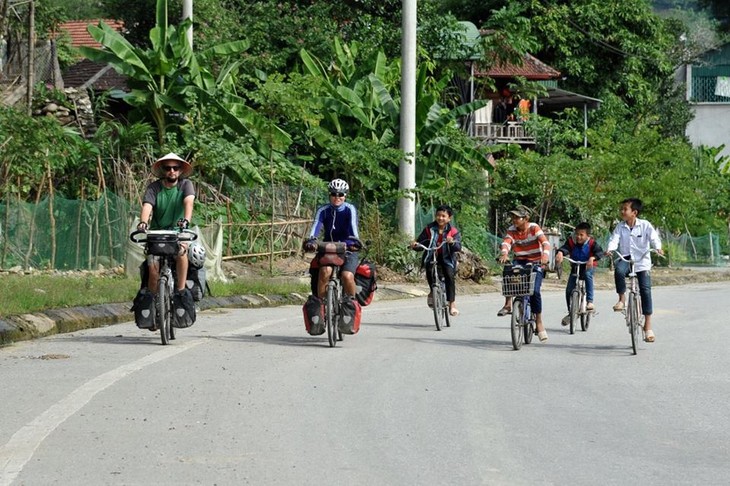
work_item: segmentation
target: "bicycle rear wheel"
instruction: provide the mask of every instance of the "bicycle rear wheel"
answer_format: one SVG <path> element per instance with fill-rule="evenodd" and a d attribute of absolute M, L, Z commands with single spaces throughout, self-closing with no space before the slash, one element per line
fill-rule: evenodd
<path fill-rule="evenodd" d="M 628 305 L 626 310 L 627 314 L 627 320 L 629 324 L 629 331 L 631 335 L 632 352 L 635 356 L 638 350 L 638 346 L 641 339 L 641 330 L 639 322 L 639 314 L 637 298 L 635 294 L 630 293 L 628 297 Z"/>
<path fill-rule="evenodd" d="M 435 323 L 437 331 L 440 331 L 442 326 L 444 325 L 444 306 L 443 304 L 444 298 L 442 289 L 437 285 L 432 287 L 433 308 L 432 308 L 434 316 Z"/>
<path fill-rule="evenodd" d="M 580 304 L 580 295 L 578 291 L 574 290 L 571 295 L 570 307 L 569 314 L 569 333 L 572 335 L 575 331 L 575 326 L 578 319 L 578 315 Z"/>
<path fill-rule="evenodd" d="M 161 343 L 165 345 L 169 344 L 170 339 L 171 319 L 171 308 L 170 295 L 168 292 L 168 284 L 166 276 L 160 276 L 158 280 L 158 289 L 156 301 L 156 307 L 157 315 L 159 319 L 158 326 L 160 330 L 161 339 Z"/>
<path fill-rule="evenodd" d="M 525 328 L 522 323 L 523 309 L 523 304 L 519 297 L 513 299 L 511 322 L 511 337 L 514 350 L 519 350 L 523 344 Z"/>
<path fill-rule="evenodd" d="M 334 283 L 330 282 L 327 286 L 325 301 L 325 321 L 328 338 L 329 346 L 336 347 L 338 329 L 337 328 L 336 318 L 337 318 L 335 305 L 336 295 Z"/>

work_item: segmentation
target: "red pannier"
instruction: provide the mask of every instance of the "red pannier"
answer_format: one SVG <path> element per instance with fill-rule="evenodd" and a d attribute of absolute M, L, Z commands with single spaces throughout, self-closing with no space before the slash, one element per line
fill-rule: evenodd
<path fill-rule="evenodd" d="M 324 309 L 323 304 L 320 298 L 311 294 L 303 306 L 303 313 L 306 331 L 311 335 L 322 335 L 325 331 Z"/>
<path fill-rule="evenodd" d="M 338 327 L 341 333 L 350 335 L 355 334 L 359 331 L 361 319 L 361 307 L 359 303 L 356 299 L 350 299 L 344 298 L 340 308 L 341 312 Z"/>
<path fill-rule="evenodd" d="M 367 306 L 372 302 L 375 290 L 377 289 L 376 276 L 376 268 L 375 264 L 365 259 L 360 262 L 355 274 L 356 292 L 356 296 L 358 303 L 362 306 Z"/>

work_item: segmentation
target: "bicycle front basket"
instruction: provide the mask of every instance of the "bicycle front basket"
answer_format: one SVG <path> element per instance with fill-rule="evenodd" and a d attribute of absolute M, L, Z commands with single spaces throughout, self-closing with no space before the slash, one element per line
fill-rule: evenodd
<path fill-rule="evenodd" d="M 522 269 L 518 273 L 504 274 L 502 281 L 502 295 L 508 297 L 532 295 L 533 294 L 536 280 L 536 272 L 528 268 L 526 269 Z"/>
<path fill-rule="evenodd" d="M 178 237 L 178 233 L 175 231 L 151 231 L 147 233 L 146 244 L 146 251 L 148 255 L 163 256 L 176 256 L 179 250 Z"/>

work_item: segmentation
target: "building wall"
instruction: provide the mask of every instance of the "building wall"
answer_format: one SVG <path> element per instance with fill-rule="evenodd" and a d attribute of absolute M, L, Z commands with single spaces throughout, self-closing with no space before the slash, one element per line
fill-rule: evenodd
<path fill-rule="evenodd" d="M 716 147 L 724 144 L 726 146 L 720 154 L 724 156 L 730 156 L 730 103 L 704 103 L 691 105 L 696 117 L 687 126 L 686 134 L 693 145 L 696 146 L 702 145 Z"/>

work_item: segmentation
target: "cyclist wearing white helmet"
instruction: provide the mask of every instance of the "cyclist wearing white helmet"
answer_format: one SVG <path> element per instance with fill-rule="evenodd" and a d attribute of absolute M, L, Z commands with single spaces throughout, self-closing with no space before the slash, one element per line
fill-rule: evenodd
<path fill-rule="evenodd" d="M 333 180 L 328 184 L 329 198 L 329 203 L 319 207 L 315 214 L 314 221 L 309 234 L 309 238 L 304 245 L 304 249 L 308 251 L 317 250 L 314 242 L 319 234 L 323 232 L 322 242 L 344 242 L 350 247 L 359 247 L 358 216 L 355 206 L 345 201 L 350 188 L 347 182 L 338 178 Z M 356 286 L 354 276 L 359 261 L 358 252 L 354 251 L 349 253 L 346 261 L 341 270 L 341 277 L 345 294 L 354 297 L 356 293 Z M 319 297 L 324 297 L 327 283 L 332 268 L 324 267 L 319 273 L 317 289 Z"/>

